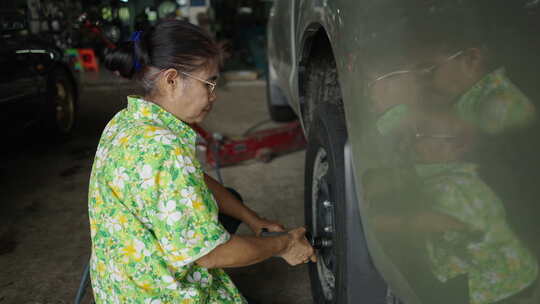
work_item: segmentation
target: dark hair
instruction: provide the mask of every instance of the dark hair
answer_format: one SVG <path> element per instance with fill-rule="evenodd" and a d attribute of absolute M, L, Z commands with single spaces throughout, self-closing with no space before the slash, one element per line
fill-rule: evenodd
<path fill-rule="evenodd" d="M 154 26 L 140 34 L 138 41 L 127 41 L 122 43 L 113 51 L 105 56 L 105 67 L 110 70 L 119 73 L 122 77 L 139 80 L 147 92 L 151 91 L 153 87 L 153 81 L 148 76 L 151 66 L 160 70 L 171 68 L 186 72 L 191 72 L 208 66 L 212 64 L 219 64 L 220 58 L 220 48 L 205 30 L 188 22 L 172 19 L 167 19 L 161 21 Z"/>

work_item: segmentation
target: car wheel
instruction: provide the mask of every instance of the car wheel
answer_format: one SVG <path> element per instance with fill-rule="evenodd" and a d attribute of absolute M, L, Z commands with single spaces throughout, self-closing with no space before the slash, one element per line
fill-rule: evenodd
<path fill-rule="evenodd" d="M 375 268 L 370 258 L 362 227 L 357 204 L 351 204 L 346 195 L 345 150 L 348 135 L 341 100 L 339 85 L 335 80 L 336 87 L 321 89 L 310 93 L 311 101 L 308 141 L 305 171 L 305 222 L 313 237 L 318 238 L 323 246 L 317 253 L 319 262 L 308 265 L 314 302 L 319 304 L 334 303 L 375 303 L 396 304 L 400 303 L 399 299 L 394 295 Z M 321 83 L 332 83 L 330 79 L 337 79 L 336 70 L 327 62 L 328 70 L 316 73 L 322 77 L 311 77 L 310 81 L 321 82 L 309 84 L 314 88 L 324 87 Z M 338 98 L 338 100 L 327 100 L 332 98 Z"/>
<path fill-rule="evenodd" d="M 76 122 L 77 99 L 75 87 L 74 83 L 67 73 L 61 69 L 56 69 L 50 76 L 48 83 L 48 87 L 47 98 L 45 123 L 50 130 L 59 135 L 66 135 L 70 134 L 74 127 Z"/>
<path fill-rule="evenodd" d="M 306 157 L 305 206 L 305 218 L 306 224 L 313 237 L 324 239 L 326 245 L 318 251 L 318 262 L 309 266 L 310 276 L 315 303 L 337 303 L 339 295 L 335 293 L 341 289 L 337 288 L 341 283 L 341 272 L 347 265 L 343 265 L 345 249 L 343 242 L 343 238 L 347 232 L 339 219 L 344 219 L 343 206 L 345 202 L 344 190 L 343 158 L 338 151 L 343 151 L 347 133 L 343 127 L 343 123 L 338 121 L 336 113 L 328 113 L 322 117 L 318 117 L 312 122 L 311 129 L 308 139 L 308 144 Z"/>

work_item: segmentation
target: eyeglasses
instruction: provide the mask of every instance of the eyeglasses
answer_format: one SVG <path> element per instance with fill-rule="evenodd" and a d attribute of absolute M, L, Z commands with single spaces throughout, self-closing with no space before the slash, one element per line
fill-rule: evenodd
<path fill-rule="evenodd" d="M 389 78 L 396 76 L 405 74 L 414 73 L 421 75 L 428 75 L 432 74 L 438 68 L 444 64 L 464 54 L 464 50 L 461 50 L 456 53 L 446 58 L 441 62 L 437 64 L 432 65 L 426 68 L 409 70 L 400 70 L 391 72 L 380 76 L 368 83 L 368 88 L 373 86 L 377 82 Z"/>
<path fill-rule="evenodd" d="M 208 81 L 201 78 L 197 77 L 185 72 L 180 71 L 180 73 L 188 77 L 202 82 L 206 84 L 210 96 L 211 95 L 215 92 L 214 91 L 217 84 L 218 83 Z"/>

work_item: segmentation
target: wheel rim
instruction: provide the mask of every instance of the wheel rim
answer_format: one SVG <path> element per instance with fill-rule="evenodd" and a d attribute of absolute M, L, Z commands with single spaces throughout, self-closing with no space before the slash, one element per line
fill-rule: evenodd
<path fill-rule="evenodd" d="M 326 150 L 321 147 L 316 155 L 314 163 L 312 191 L 312 218 L 313 220 L 311 229 L 313 236 L 323 238 L 330 241 L 330 244 L 334 244 L 335 236 L 335 221 L 334 200 L 327 177 L 329 169 Z M 318 251 L 318 262 L 316 265 L 321 289 L 326 300 L 330 301 L 334 299 L 335 289 L 336 257 L 334 246 L 326 246 Z"/>
<path fill-rule="evenodd" d="M 73 125 L 74 119 L 74 108 L 73 97 L 68 91 L 65 86 L 62 82 L 56 82 L 55 87 L 56 87 L 55 106 L 55 111 L 56 123 L 58 127 L 61 132 L 66 133 L 70 131 Z"/>

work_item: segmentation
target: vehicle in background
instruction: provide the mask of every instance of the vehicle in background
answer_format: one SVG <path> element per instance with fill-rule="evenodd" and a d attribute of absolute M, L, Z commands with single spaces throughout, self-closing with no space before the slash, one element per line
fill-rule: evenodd
<path fill-rule="evenodd" d="M 305 171 L 305 221 L 313 236 L 324 240 L 325 247 L 318 251 L 318 263 L 309 265 L 313 296 L 316 303 L 422 303 L 433 304 L 540 303 L 540 287 L 538 275 L 540 216 L 538 180 L 540 173 L 537 109 L 540 101 L 537 71 L 540 67 L 540 2 L 535 0 L 502 1 L 498 0 L 383 1 L 313 0 L 273 0 L 268 27 L 268 100 L 272 116 L 280 121 L 300 117 L 308 142 Z"/>
<path fill-rule="evenodd" d="M 67 63 L 63 52 L 53 45 L 38 38 L 28 34 L 26 19 L 24 15 L 12 10 L 0 10 L 0 65 L 2 69 L 0 76 L 0 122 L 2 129 L 10 134 L 17 133 L 28 126 L 39 123 L 47 130 L 58 135 L 67 135 L 72 131 L 76 123 L 78 102 L 78 84 L 76 76 Z"/>

